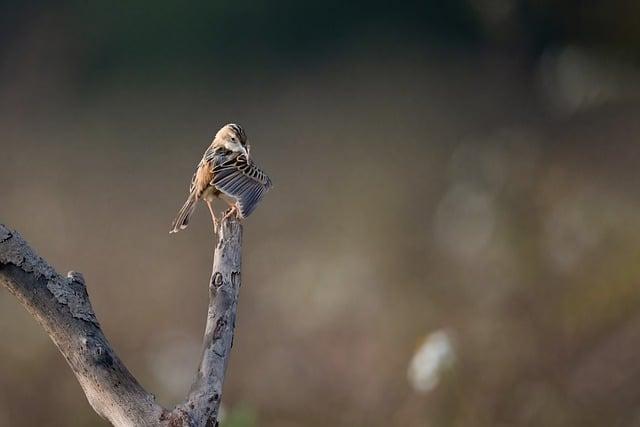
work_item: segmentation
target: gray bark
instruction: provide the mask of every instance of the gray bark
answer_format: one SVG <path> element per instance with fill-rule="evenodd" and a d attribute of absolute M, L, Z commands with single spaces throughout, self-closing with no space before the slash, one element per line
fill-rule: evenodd
<path fill-rule="evenodd" d="M 233 339 L 240 283 L 242 226 L 237 220 L 230 218 L 223 221 L 214 255 L 213 270 L 209 286 L 210 297 L 201 363 L 190 392 L 184 402 L 169 411 L 156 403 L 154 396 L 141 386 L 118 357 L 105 336 L 93 311 L 82 275 L 71 271 L 65 278 L 59 274 L 40 257 L 35 252 L 18 233 L 0 224 L 0 281 L 40 323 L 65 358 L 81 386 L 92 408 L 115 426 L 204 426 L 216 426 L 224 378 Z"/>

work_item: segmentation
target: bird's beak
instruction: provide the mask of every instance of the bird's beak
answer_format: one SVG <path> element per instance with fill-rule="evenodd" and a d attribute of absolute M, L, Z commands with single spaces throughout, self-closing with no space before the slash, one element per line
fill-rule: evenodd
<path fill-rule="evenodd" d="M 250 157 L 250 146 L 245 146 L 247 147 L 242 146 L 243 151 L 245 155 L 247 158 L 248 160 Z"/>

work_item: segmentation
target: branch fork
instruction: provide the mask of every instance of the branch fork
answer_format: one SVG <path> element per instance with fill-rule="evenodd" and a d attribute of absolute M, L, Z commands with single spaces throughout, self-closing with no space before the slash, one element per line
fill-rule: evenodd
<path fill-rule="evenodd" d="M 241 276 L 242 225 L 232 216 L 222 221 L 213 261 L 213 270 L 209 286 L 209 304 L 200 366 L 188 395 L 182 403 L 170 410 L 162 407 L 155 401 L 155 397 L 141 386 L 119 358 L 104 334 L 91 305 L 83 276 L 76 272 L 69 272 L 65 278 L 59 274 L 27 244 L 20 234 L 0 224 L 0 281 L 40 323 L 65 358 L 81 386 L 91 406 L 99 415 L 118 427 L 133 426 L 216 427 L 225 374 L 233 341 Z"/>

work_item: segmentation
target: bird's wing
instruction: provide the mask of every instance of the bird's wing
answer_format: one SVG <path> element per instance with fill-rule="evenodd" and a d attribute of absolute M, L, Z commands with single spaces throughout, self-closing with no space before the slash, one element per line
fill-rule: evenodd
<path fill-rule="evenodd" d="M 264 195 L 272 185 L 269 177 L 244 155 L 240 155 L 230 157 L 224 156 L 214 159 L 212 185 L 226 195 L 236 199 L 240 215 L 244 218 L 248 216 L 255 208 Z"/>

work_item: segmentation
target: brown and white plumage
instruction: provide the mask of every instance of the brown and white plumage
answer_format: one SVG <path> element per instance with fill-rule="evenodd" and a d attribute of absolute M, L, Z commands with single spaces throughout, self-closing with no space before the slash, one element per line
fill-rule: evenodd
<path fill-rule="evenodd" d="M 254 164 L 250 156 L 245 132 L 241 127 L 235 124 L 228 124 L 219 130 L 212 143 L 205 152 L 193 176 L 189 191 L 189 196 L 172 224 L 170 232 L 174 233 L 186 228 L 199 200 L 203 199 L 207 204 L 211 213 L 215 230 L 218 222 L 210 202 L 224 194 L 223 199 L 233 206 L 228 215 L 234 212 L 241 218 L 246 218 L 255 208 L 264 195 L 271 188 L 271 179 Z"/>

